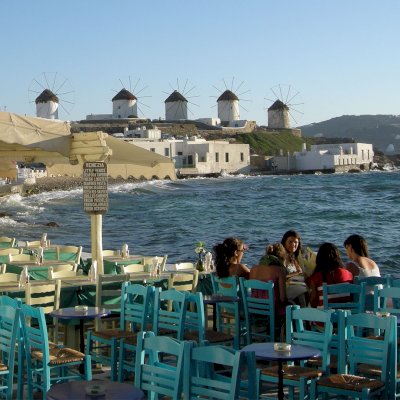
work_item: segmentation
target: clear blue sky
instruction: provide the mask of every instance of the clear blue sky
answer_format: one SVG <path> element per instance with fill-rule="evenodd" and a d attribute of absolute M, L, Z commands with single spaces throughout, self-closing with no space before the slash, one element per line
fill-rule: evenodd
<path fill-rule="evenodd" d="M 65 1 L 35 0 L 3 0 L 1 4 L 0 25 L 2 54 L 0 64 L 0 109 L 21 114 L 35 115 L 35 107 L 28 90 L 46 73 L 57 73 L 61 83 L 65 77 L 73 90 L 73 107 L 64 102 L 71 114 L 60 111 L 60 119 L 80 120 L 90 113 L 112 113 L 111 98 L 124 86 L 143 90 L 138 96 L 141 115 L 151 118 L 165 117 L 164 101 L 170 92 L 178 87 L 187 94 L 191 118 L 217 116 L 216 98 L 226 87 L 236 89 L 242 101 L 241 118 L 256 120 L 259 125 L 267 125 L 266 109 L 274 98 L 270 89 L 280 84 L 286 90 L 290 84 L 293 92 L 299 92 L 298 98 L 304 105 L 295 107 L 304 113 L 301 117 L 296 114 L 299 125 L 322 121 L 342 115 L 385 114 L 400 114 L 400 2 L 396 0 L 281 0 L 154 0 L 141 1 L 129 0 L 69 0 Z"/>

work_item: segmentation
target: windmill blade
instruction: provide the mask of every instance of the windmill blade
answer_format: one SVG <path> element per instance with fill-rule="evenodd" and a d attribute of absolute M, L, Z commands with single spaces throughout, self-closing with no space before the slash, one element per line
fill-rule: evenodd
<path fill-rule="evenodd" d="M 286 101 L 287 104 L 291 103 L 292 100 L 300 94 L 300 92 L 298 92 L 292 96 L 288 101 Z"/>
<path fill-rule="evenodd" d="M 68 79 L 65 79 L 61 85 L 55 90 L 55 94 L 57 94 L 66 83 L 67 83 Z"/>
<path fill-rule="evenodd" d="M 55 85 L 56 83 L 57 73 L 55 73 L 53 81 L 52 89 L 50 90 L 54 91 Z"/>
<path fill-rule="evenodd" d="M 45 72 L 43 73 L 45 82 L 46 82 L 47 88 L 50 88 L 50 85 L 49 85 L 46 73 Z"/>
<path fill-rule="evenodd" d="M 251 92 L 251 90 L 248 90 L 243 92 L 239 94 L 238 93 L 238 97 L 242 96 L 243 95 Z"/>
<path fill-rule="evenodd" d="M 235 90 L 235 92 L 238 92 L 241 87 L 244 83 L 244 82 L 243 80 Z"/>
<path fill-rule="evenodd" d="M 69 116 L 70 114 L 69 110 L 68 110 L 64 107 L 62 103 L 59 103 L 59 105 Z"/>
<path fill-rule="evenodd" d="M 61 97 L 60 96 L 71 94 L 75 92 L 73 91 L 67 91 L 69 92 L 65 92 L 61 93 L 57 92 L 57 96 Z"/>
<path fill-rule="evenodd" d="M 139 93 L 141 93 L 148 88 L 148 86 L 144 86 L 143 88 L 136 92 L 136 90 L 134 90 L 136 95 L 137 96 L 141 94 Z M 151 96 L 146 96 L 149 97 Z M 143 97 L 142 95 L 141 97 Z"/>

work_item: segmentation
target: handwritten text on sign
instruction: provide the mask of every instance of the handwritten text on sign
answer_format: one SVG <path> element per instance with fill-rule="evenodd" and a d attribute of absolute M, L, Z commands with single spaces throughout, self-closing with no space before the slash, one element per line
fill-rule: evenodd
<path fill-rule="evenodd" d="M 108 185 L 107 164 L 103 162 L 85 162 L 83 166 L 83 189 L 84 211 L 88 213 L 106 213 L 108 209 Z"/>

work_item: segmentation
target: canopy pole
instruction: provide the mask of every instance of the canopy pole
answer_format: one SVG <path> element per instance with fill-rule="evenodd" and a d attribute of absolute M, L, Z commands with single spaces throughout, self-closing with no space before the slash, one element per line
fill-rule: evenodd
<path fill-rule="evenodd" d="M 103 251 L 102 242 L 102 214 L 98 214 L 92 213 L 91 216 L 91 242 L 92 260 L 97 260 L 97 270 L 98 274 L 104 274 L 104 269 L 102 251 Z"/>

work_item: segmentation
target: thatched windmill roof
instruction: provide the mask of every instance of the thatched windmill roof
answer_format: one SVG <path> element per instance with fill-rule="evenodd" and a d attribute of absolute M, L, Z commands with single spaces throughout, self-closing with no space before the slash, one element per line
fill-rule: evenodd
<path fill-rule="evenodd" d="M 164 101 L 165 103 L 176 102 L 178 101 L 187 102 L 187 100 L 181 93 L 176 90 L 174 90 L 172 94 Z"/>
<path fill-rule="evenodd" d="M 51 101 L 56 102 L 54 103 L 59 103 L 59 99 L 58 98 L 51 90 L 47 89 L 45 89 L 35 100 L 35 102 L 36 104 L 41 103 L 45 103 Z"/>
<path fill-rule="evenodd" d="M 229 90 L 224 91 L 221 95 L 217 100 L 217 102 L 220 101 L 236 101 L 240 99 L 231 91 Z"/>
<path fill-rule="evenodd" d="M 121 100 L 137 100 L 137 98 L 129 91 L 124 88 L 121 90 L 112 98 L 112 101 Z"/>
<path fill-rule="evenodd" d="M 268 109 L 268 111 L 273 110 L 289 110 L 289 107 L 280 100 L 276 100 Z"/>

